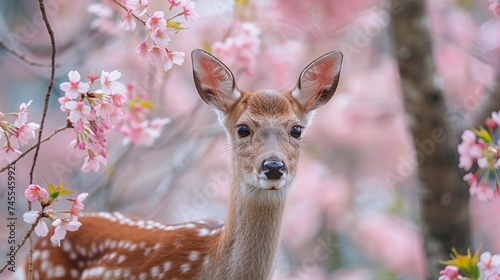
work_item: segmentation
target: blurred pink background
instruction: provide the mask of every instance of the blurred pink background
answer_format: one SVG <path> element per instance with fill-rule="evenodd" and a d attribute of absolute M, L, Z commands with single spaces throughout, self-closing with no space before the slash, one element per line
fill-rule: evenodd
<path fill-rule="evenodd" d="M 397 68 L 390 53 L 387 29 L 390 11 L 384 1 L 356 0 L 305 1 L 291 0 L 251 1 L 239 11 L 232 1 L 195 1 L 199 19 L 188 23 L 189 28 L 172 37 L 171 48 L 186 53 L 184 64 L 166 72 L 139 59 L 133 50 L 145 37 L 140 25 L 133 33 L 115 25 L 94 29 L 89 26 L 97 17 L 87 12 L 87 6 L 95 1 L 46 0 L 46 4 L 58 47 L 56 79 L 44 135 L 65 124 L 65 114 L 59 110 L 58 97 L 63 96 L 58 84 L 67 81 L 67 71 L 77 70 L 82 74 L 119 69 L 122 73 L 121 82 L 134 82 L 156 105 L 150 117 L 168 117 L 173 121 L 164 127 L 162 134 L 153 147 L 124 146 L 118 133 L 109 134 L 108 165 L 95 173 L 80 173 L 81 160 L 74 157 L 68 145 L 74 135 L 70 130 L 59 134 L 41 148 L 35 173 L 35 182 L 45 187 L 45 180 L 55 184 L 62 182 L 69 188 L 90 194 L 84 211 L 118 211 L 167 223 L 178 223 L 209 217 L 224 217 L 230 176 L 230 148 L 213 112 L 201 102 L 193 83 L 189 54 L 194 49 L 220 42 L 242 22 L 251 22 L 260 30 L 258 45 L 252 57 L 255 61 L 252 71 L 235 71 L 237 85 L 246 90 L 290 88 L 295 84 L 301 71 L 310 61 L 331 50 L 340 50 L 345 54 L 339 87 L 331 102 L 318 111 L 312 125 L 307 129 L 299 171 L 287 206 L 279 262 L 274 279 L 327 279 L 336 280 L 359 279 L 424 279 L 425 264 L 419 222 L 415 165 L 411 158 L 414 153 L 402 103 Z M 435 56 L 450 110 L 446 115 L 454 126 L 469 113 L 492 80 L 495 70 L 500 36 L 487 33 L 499 23 L 488 10 L 488 1 L 456 1 L 441 0 L 429 2 Z M 0 112 L 18 111 L 18 105 L 31 99 L 30 121 L 39 122 L 50 71 L 48 67 L 29 66 L 0 48 Z M 39 61 L 49 62 L 50 43 L 37 6 L 26 1 L 3 1 L 0 5 L 0 39 Z M 483 250 L 500 253 L 499 202 L 479 203 L 472 199 L 470 207 L 475 242 L 483 244 Z M 17 204 L 17 240 L 21 239 L 27 228 L 21 215 L 28 209 L 22 194 L 29 181 L 29 172 L 33 155 L 29 155 L 16 164 Z M 0 212 L 0 261 L 4 262 L 7 245 L 6 214 L 3 208 Z M 0 207 L 6 208 L 6 172 L 0 174 Z M 165 1 L 149 0 L 148 12 L 165 8 Z M 24 248 L 17 258 L 19 264 L 28 251 Z M 228 65 L 232 70 L 242 65 L 237 60 Z M 112 1 L 101 1 L 112 6 Z"/>

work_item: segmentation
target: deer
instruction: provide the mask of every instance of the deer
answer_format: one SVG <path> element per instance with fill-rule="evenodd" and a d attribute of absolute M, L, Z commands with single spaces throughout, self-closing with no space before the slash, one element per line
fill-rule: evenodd
<path fill-rule="evenodd" d="M 110 213 L 102 212 L 82 214 L 78 220 L 83 224 L 78 231 L 68 233 L 60 246 L 51 243 L 48 237 L 41 238 L 33 247 L 33 279 L 141 279 L 266 280 L 271 279 L 278 253 L 282 223 L 287 197 L 296 174 L 300 154 L 302 133 L 311 122 L 314 112 L 329 101 L 335 93 L 339 80 L 343 54 L 338 51 L 329 52 L 310 63 L 301 73 L 298 81 L 293 88 L 281 91 L 271 90 L 245 91 L 238 88 L 232 73 L 225 64 L 207 52 L 197 49 L 191 53 L 194 82 L 201 99 L 213 109 L 224 129 L 232 149 L 231 165 L 232 173 L 226 222 L 209 219 L 174 225 L 166 225 L 158 222 L 135 219 L 117 212 Z"/>

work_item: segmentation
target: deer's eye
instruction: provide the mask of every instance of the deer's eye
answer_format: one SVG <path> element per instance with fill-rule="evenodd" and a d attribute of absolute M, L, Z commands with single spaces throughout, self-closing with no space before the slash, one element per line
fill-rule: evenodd
<path fill-rule="evenodd" d="M 239 137 L 245 137 L 249 135 L 250 135 L 250 130 L 248 126 L 246 125 L 240 124 L 242 125 L 237 125 L 237 133 Z"/>
<path fill-rule="evenodd" d="M 290 135 L 295 138 L 300 139 L 302 131 L 302 127 L 298 126 L 293 126 L 290 132 Z"/>

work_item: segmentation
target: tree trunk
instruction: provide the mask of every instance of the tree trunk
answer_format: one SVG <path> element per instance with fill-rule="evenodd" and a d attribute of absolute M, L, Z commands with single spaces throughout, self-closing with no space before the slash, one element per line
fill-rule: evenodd
<path fill-rule="evenodd" d="M 470 244 L 468 216 L 468 189 L 462 180 L 460 171 L 458 167 L 457 140 L 445 116 L 446 108 L 443 94 L 436 71 L 432 54 L 432 48 L 425 0 L 413 0 L 401 2 L 400 0 L 389 0 L 390 6 L 395 8 L 391 13 L 390 31 L 392 51 L 398 63 L 405 108 L 416 151 L 416 160 L 418 164 L 418 176 L 420 192 L 421 224 L 427 258 L 427 279 L 437 279 L 442 266 L 437 261 L 442 260 L 447 260 L 452 247 L 456 248 L 459 252 L 464 253 Z"/>

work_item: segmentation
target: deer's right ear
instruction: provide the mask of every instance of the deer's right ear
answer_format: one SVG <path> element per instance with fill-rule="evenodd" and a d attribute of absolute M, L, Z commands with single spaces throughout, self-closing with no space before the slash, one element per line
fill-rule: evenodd
<path fill-rule="evenodd" d="M 194 81 L 200 97 L 208 104 L 214 108 L 223 112 L 223 113 L 227 113 L 230 109 L 237 101 L 242 96 L 235 84 L 233 75 L 229 69 L 219 60 L 210 54 L 200 49 L 196 49 L 191 52 L 193 68 Z"/>

